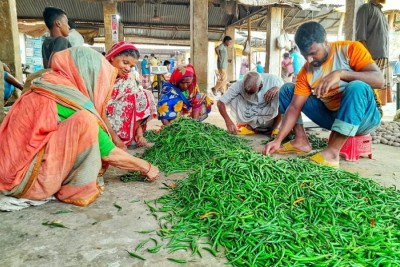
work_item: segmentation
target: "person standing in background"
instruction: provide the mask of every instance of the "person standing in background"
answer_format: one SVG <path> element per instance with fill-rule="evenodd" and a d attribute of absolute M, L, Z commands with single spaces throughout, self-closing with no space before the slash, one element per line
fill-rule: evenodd
<path fill-rule="evenodd" d="M 170 63 L 169 68 L 169 72 L 170 74 L 174 71 L 175 67 L 175 60 L 174 56 L 176 55 L 172 54 L 171 54 L 169 59 L 168 60 Z M 166 63 L 162 64 L 165 65 L 165 64 Z"/>
<path fill-rule="evenodd" d="M 378 88 L 386 91 L 379 94 L 383 106 L 386 102 L 386 100 L 391 103 L 391 76 L 389 72 L 390 68 L 388 63 L 389 49 L 389 27 L 387 19 L 382 10 L 382 6 L 387 0 L 369 0 L 369 2 L 364 4 L 358 9 L 356 17 L 356 40 L 360 41 L 368 50 L 374 60 L 383 73 L 385 79 L 384 88 Z"/>
<path fill-rule="evenodd" d="M 395 76 L 393 82 L 396 83 L 400 83 L 400 54 L 399 56 L 399 60 L 395 63 L 393 71 L 393 75 Z M 398 97 L 400 96 L 395 96 Z"/>
<path fill-rule="evenodd" d="M 152 66 L 158 66 L 158 62 L 157 58 L 156 58 L 154 53 L 151 53 L 150 56 L 149 61 L 149 65 Z M 154 80 L 155 75 L 152 74 L 150 77 L 150 82 L 152 83 Z M 151 69 L 150 67 L 150 71 L 151 73 Z"/>
<path fill-rule="evenodd" d="M 394 68 L 394 73 L 392 74 L 396 75 L 400 75 L 400 54 L 399 56 L 399 60 L 395 63 Z"/>
<path fill-rule="evenodd" d="M 50 67 L 49 64 L 50 59 L 53 53 L 72 47 L 70 43 L 66 37 L 69 35 L 69 30 L 68 19 L 65 11 L 59 8 L 55 7 L 46 7 L 43 14 L 44 21 L 46 25 L 50 32 L 50 37 L 46 37 L 42 45 L 42 51 L 43 65 L 45 69 Z"/>
<path fill-rule="evenodd" d="M 243 57 L 241 64 L 239 78 L 239 80 L 242 80 L 245 74 L 248 72 L 249 68 L 248 59 L 245 57 Z"/>
<path fill-rule="evenodd" d="M 145 55 L 144 58 L 141 63 L 142 77 L 142 85 L 144 89 L 145 89 L 149 88 L 150 84 L 150 69 L 148 59 L 148 55 Z"/>
<path fill-rule="evenodd" d="M 298 52 L 298 50 L 297 46 L 295 46 L 289 51 L 291 59 L 292 57 L 293 67 L 293 82 L 295 82 L 298 74 L 303 65 L 304 65 L 305 61 L 304 57 Z"/>
<path fill-rule="evenodd" d="M 68 21 L 69 28 L 70 26 L 69 34 L 67 38 L 70 43 L 72 47 L 81 46 L 83 46 L 84 42 L 84 38 L 83 37 L 76 29 L 76 25 L 74 21 L 70 19 Z"/>
<path fill-rule="evenodd" d="M 261 61 L 257 61 L 256 66 L 256 72 L 262 74 L 260 73 L 264 73 L 264 68 L 261 64 Z"/>
<path fill-rule="evenodd" d="M 282 62 L 281 63 L 282 72 L 281 76 L 284 81 L 287 82 L 292 82 L 293 76 L 293 71 L 294 73 L 293 67 L 293 63 L 289 53 L 285 52 L 287 53 L 284 53 Z"/>
<path fill-rule="evenodd" d="M 227 47 L 229 47 L 230 46 L 232 42 L 232 38 L 229 36 L 225 36 L 222 43 L 215 48 L 215 51 L 217 55 L 217 61 L 218 75 L 219 77 L 214 87 L 210 88 L 212 89 L 212 93 L 216 96 L 217 92 L 219 91 L 224 92 L 226 91 L 227 83 L 227 76 L 226 69 L 227 71 L 228 61 L 230 64 L 231 60 L 228 60 L 228 54 Z"/>

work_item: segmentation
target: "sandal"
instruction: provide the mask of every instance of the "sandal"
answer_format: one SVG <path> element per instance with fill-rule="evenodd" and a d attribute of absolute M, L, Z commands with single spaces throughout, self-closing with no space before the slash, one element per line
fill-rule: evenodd
<path fill-rule="evenodd" d="M 276 151 L 275 153 L 278 154 L 294 154 L 303 155 L 308 153 L 308 152 L 301 150 L 293 146 L 291 142 L 290 141 L 288 142 L 283 144 L 281 149 Z"/>
<path fill-rule="evenodd" d="M 330 162 L 328 162 L 320 152 L 316 154 L 309 158 L 312 162 L 317 164 L 326 166 L 334 168 L 339 168 L 339 162 L 334 162 L 336 163 Z"/>

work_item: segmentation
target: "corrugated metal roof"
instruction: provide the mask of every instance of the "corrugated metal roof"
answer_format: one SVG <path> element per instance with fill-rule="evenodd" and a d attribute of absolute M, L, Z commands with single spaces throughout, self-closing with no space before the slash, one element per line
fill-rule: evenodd
<path fill-rule="evenodd" d="M 103 8 L 101 2 L 89 2 L 78 0 L 16 0 L 17 14 L 18 18 L 33 18 L 42 19 L 42 14 L 45 7 L 50 6 L 54 6 L 63 9 L 67 14 L 69 18 L 76 20 L 103 22 Z"/>
<path fill-rule="evenodd" d="M 134 1 L 117 2 L 117 7 L 127 34 L 152 38 L 158 38 L 190 39 L 190 0 L 145 0 L 143 5 L 139 5 L 139 0 Z M 92 0 L 88 1 L 84 0 L 16 0 L 18 19 L 25 19 L 29 18 L 42 20 L 42 12 L 46 6 L 56 6 L 65 10 L 70 18 L 77 22 L 78 27 L 86 27 L 103 28 L 103 6 L 101 1 Z M 226 26 L 236 22 L 235 27 L 248 27 L 244 23 L 247 17 L 257 13 L 255 20 L 252 24 L 252 30 L 264 30 L 270 20 L 266 17 L 268 6 L 260 7 L 243 6 L 234 1 L 209 1 L 208 9 L 209 40 L 221 40 Z M 337 12 L 331 12 L 334 7 L 343 4 L 344 0 L 333 0 L 311 1 L 315 4 L 319 4 L 319 11 L 301 10 L 297 7 L 289 8 L 287 4 L 300 3 L 304 0 L 286 1 L 277 1 L 285 10 L 284 28 L 289 32 L 295 32 L 297 24 L 325 14 L 326 16 L 317 20 L 331 32 L 335 32 L 341 15 Z M 399 0 L 387 0 L 388 3 L 395 3 L 399 6 Z M 155 14 L 159 16 L 159 20 L 154 19 Z M 209 0 L 195 0 L 199 1 L 207 1 Z"/>

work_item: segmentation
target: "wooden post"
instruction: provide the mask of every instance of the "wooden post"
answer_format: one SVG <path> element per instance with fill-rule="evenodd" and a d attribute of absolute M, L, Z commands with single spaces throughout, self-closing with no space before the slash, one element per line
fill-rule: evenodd
<path fill-rule="evenodd" d="M 112 15 L 118 14 L 117 5 L 117 3 L 105 2 L 103 2 L 103 6 L 104 24 L 105 45 L 105 51 L 109 51 L 113 44 L 114 43 L 112 39 L 113 38 L 112 29 Z"/>
<path fill-rule="evenodd" d="M 249 17 L 248 20 L 248 37 L 249 51 L 248 60 L 249 70 L 251 70 L 252 62 L 252 57 L 251 40 L 251 17 Z"/>
<path fill-rule="evenodd" d="M 348 40 L 354 40 L 355 38 L 355 27 L 356 15 L 359 8 L 365 2 L 362 0 L 346 0 L 346 13 L 344 25 L 345 31 L 345 39 Z"/>
<path fill-rule="evenodd" d="M 340 40 L 342 39 L 343 29 L 345 18 L 345 13 L 341 13 L 341 15 L 338 28 L 337 39 Z"/>
<path fill-rule="evenodd" d="M 208 1 L 190 0 L 190 25 L 191 59 L 191 63 L 194 67 L 196 71 L 197 79 L 197 83 L 199 87 L 202 92 L 207 92 L 207 82 L 208 60 Z"/>
<path fill-rule="evenodd" d="M 10 67 L 15 73 L 11 74 L 19 80 L 22 80 L 22 74 L 21 61 L 20 50 L 19 35 L 17 18 L 16 5 L 16 0 L 1 0 L 0 3 L 0 48 L 0 59 Z M 3 73 L 0 74 L 3 75 Z"/>
<path fill-rule="evenodd" d="M 267 28 L 266 49 L 265 73 L 269 73 L 274 74 L 280 77 L 281 69 L 281 51 L 276 45 L 276 39 L 280 36 L 283 25 L 283 8 L 273 7 L 269 8 L 267 16 L 268 16 L 270 22 Z"/>
<path fill-rule="evenodd" d="M 235 28 L 233 27 L 227 27 L 225 34 L 226 36 L 230 36 L 232 38 L 232 42 L 231 46 L 227 48 L 228 55 L 228 59 L 232 60 L 231 61 L 230 64 L 228 61 L 227 75 L 228 81 L 231 81 L 236 79 L 235 69 L 236 71 L 235 64 L 236 60 L 235 59 L 235 49 L 234 45 L 235 39 Z"/>

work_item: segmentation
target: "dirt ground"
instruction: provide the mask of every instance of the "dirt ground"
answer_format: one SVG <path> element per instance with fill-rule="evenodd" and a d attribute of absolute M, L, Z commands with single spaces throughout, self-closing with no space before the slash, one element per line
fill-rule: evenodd
<path fill-rule="evenodd" d="M 184 266 L 226 266 L 226 259 L 221 255 L 216 258 L 204 251 L 203 258 L 191 257 L 190 252 L 178 252 L 170 254 L 164 249 L 154 255 L 145 251 L 136 252 L 144 257 L 145 261 L 130 257 L 125 250 L 133 250 L 142 240 L 152 237 L 162 241 L 154 232 L 149 234 L 141 234 L 136 231 L 159 229 L 157 222 L 151 215 L 144 201 L 154 199 L 166 193 L 161 183 L 183 178 L 182 174 L 171 175 L 166 178 L 163 174 L 155 183 L 138 182 L 122 183 L 118 177 L 126 172 L 112 168 L 105 175 L 106 190 L 97 201 L 88 207 L 78 207 L 54 201 L 37 207 L 33 207 L 15 212 L 6 212 L 0 213 L 0 266 L 108 266 L 112 267 L 123 266 L 182 266 L 167 260 L 167 258 L 181 258 L 195 260 Z M 363 158 L 356 162 L 348 162 L 341 160 L 341 169 L 353 172 L 357 172 L 362 176 L 372 179 L 385 186 L 395 186 L 400 189 L 400 165 L 399 148 L 378 144 L 373 144 L 373 159 Z M 261 151 L 263 147 L 261 143 L 266 137 L 261 135 L 244 137 L 250 139 L 256 151 Z M 214 109 L 207 121 L 221 127 L 225 127 L 224 122 Z M 45 222 L 58 221 L 69 228 L 51 228 L 41 224 Z M 391 120 L 395 105 L 391 104 L 385 107 L 385 120 Z M 318 128 L 309 129 L 325 138 L 329 133 Z M 154 120 L 149 128 L 157 128 L 161 125 Z M 131 154 L 141 154 L 143 149 L 131 150 Z M 57 214 L 58 212 L 68 210 L 68 213 Z M 162 243 L 167 244 L 166 239 Z"/>

